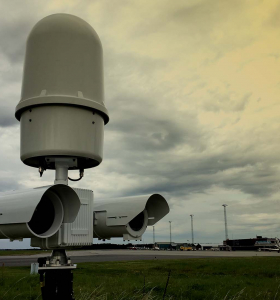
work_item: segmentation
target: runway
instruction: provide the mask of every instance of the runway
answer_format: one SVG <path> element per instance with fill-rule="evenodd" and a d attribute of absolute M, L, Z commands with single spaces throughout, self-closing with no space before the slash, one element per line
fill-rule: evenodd
<path fill-rule="evenodd" d="M 117 261 L 151 260 L 172 259 L 189 259 L 196 258 L 235 257 L 280 257 L 280 254 L 276 252 L 265 252 L 243 251 L 164 251 L 142 250 L 81 250 L 79 251 L 68 251 L 67 253 L 71 258 L 72 262 L 76 264 L 83 262 L 94 262 Z M 31 263 L 37 262 L 38 257 L 45 257 L 44 253 L 39 255 L 21 256 L 0 256 L 0 267 L 3 263 L 7 266 L 30 266 Z"/>

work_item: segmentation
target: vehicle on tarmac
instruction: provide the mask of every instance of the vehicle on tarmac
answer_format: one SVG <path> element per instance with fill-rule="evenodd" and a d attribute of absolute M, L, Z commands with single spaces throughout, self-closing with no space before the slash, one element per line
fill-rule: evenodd
<path fill-rule="evenodd" d="M 259 248 L 258 250 L 259 252 L 264 251 L 272 252 L 276 252 L 280 253 L 280 249 L 277 247 L 271 247 L 267 248 Z"/>
<path fill-rule="evenodd" d="M 276 252 L 280 253 L 280 240 L 277 238 L 273 239 L 268 239 L 261 241 L 256 241 L 255 246 L 259 246 L 258 251 L 266 251 L 273 252 L 278 251 Z"/>
<path fill-rule="evenodd" d="M 182 251 L 193 251 L 193 247 L 191 246 L 181 246 L 180 249 Z"/>

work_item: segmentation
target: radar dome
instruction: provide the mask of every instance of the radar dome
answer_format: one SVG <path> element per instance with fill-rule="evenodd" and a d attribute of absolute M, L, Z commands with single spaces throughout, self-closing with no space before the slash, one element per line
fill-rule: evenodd
<path fill-rule="evenodd" d="M 21 125 L 21 159 L 25 164 L 35 167 L 43 166 L 47 169 L 54 169 L 54 165 L 47 162 L 47 158 L 56 157 L 77 157 L 78 165 L 72 169 L 88 168 L 96 166 L 102 161 L 103 153 L 103 137 L 104 125 L 110 120 L 104 103 L 103 69 L 102 46 L 99 37 L 92 27 L 85 21 L 75 16 L 67 14 L 55 14 L 44 18 L 35 25 L 30 34 L 27 41 L 23 75 L 21 99 L 16 108 L 15 114 Z"/>

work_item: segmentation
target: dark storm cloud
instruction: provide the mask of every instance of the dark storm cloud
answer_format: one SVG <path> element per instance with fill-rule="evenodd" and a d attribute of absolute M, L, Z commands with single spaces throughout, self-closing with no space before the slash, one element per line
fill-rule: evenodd
<path fill-rule="evenodd" d="M 177 196 L 188 195 L 195 192 L 202 192 L 214 185 L 218 185 L 227 189 L 236 189 L 245 193 L 262 197 L 275 193 L 276 180 L 278 172 L 273 166 L 275 160 L 273 156 L 270 161 L 265 161 L 260 146 L 259 151 L 255 151 L 242 144 L 243 140 L 235 146 L 232 141 L 222 151 L 215 153 L 210 146 L 213 136 L 213 132 L 209 132 L 200 126 L 195 116 L 185 114 L 184 123 L 174 114 L 174 118 L 167 117 L 150 104 L 150 99 L 143 99 L 133 96 L 135 104 L 127 109 L 125 103 L 131 98 L 120 94 L 118 98 L 114 99 L 115 104 L 122 102 L 123 109 L 116 108 L 112 115 L 113 123 L 107 126 L 107 135 L 115 135 L 115 140 L 111 141 L 110 147 L 106 148 L 105 157 L 111 162 L 107 172 L 117 172 L 134 176 L 139 176 L 139 185 L 134 185 L 125 189 L 128 195 L 135 193 L 165 192 Z M 188 149 L 189 154 L 178 155 L 179 148 Z M 247 102 L 250 95 L 244 95 L 239 101 Z M 150 183 L 145 180 L 150 178 Z"/>
<path fill-rule="evenodd" d="M 144 156 L 155 151 L 158 153 L 164 152 L 179 146 L 182 144 L 186 143 L 196 148 L 201 144 L 201 133 L 199 130 L 195 131 L 195 125 L 191 122 L 194 121 L 192 117 L 186 118 L 185 127 L 183 127 L 174 120 L 171 119 L 166 116 L 162 115 L 160 111 L 157 111 L 157 107 L 149 105 L 146 112 L 145 107 L 145 102 L 138 98 L 134 98 L 135 103 L 139 99 L 139 108 L 136 104 L 134 108 L 129 110 L 117 111 L 112 114 L 112 117 L 115 121 L 106 128 L 110 132 L 119 134 L 121 145 L 125 144 L 126 145 L 125 150 L 133 154 L 134 148 L 138 153 L 142 152 Z M 114 118 L 114 114 L 119 117 Z M 115 145 L 119 147 L 120 145 Z"/>
<path fill-rule="evenodd" d="M 232 160 L 231 162 L 219 163 L 219 159 L 221 159 L 221 155 L 192 160 L 187 158 L 181 159 L 177 158 L 177 162 L 169 156 L 168 152 L 164 155 L 155 154 L 151 156 L 149 160 L 145 160 L 145 156 L 136 148 L 130 150 L 134 152 L 132 156 L 126 151 L 126 158 L 121 158 L 115 153 L 118 157 L 118 162 L 114 168 L 114 163 L 110 163 L 110 170 L 126 173 L 133 177 L 137 176 L 139 184 L 128 187 L 125 189 L 128 194 L 142 194 L 156 192 L 164 192 L 168 193 L 174 197 L 183 196 L 187 196 L 193 193 L 203 192 L 212 186 L 217 185 L 229 189 L 234 189 L 239 190 L 247 194 L 255 195 L 257 197 L 267 197 L 274 193 L 278 186 L 277 176 L 279 172 L 270 168 L 268 176 L 262 176 L 263 171 L 257 167 L 258 159 L 245 159 L 237 164 Z M 241 169 L 237 172 L 232 174 L 226 172 L 235 169 L 238 164 Z M 224 161 L 231 154 L 223 154 Z M 251 167 L 247 168 L 250 162 Z M 140 162 L 136 160 L 136 156 Z M 125 150 L 125 143 L 123 145 Z"/>
<path fill-rule="evenodd" d="M 174 197 L 188 197 L 193 193 L 200 193 L 216 185 L 228 189 L 239 190 L 246 194 L 254 195 L 259 198 L 262 197 L 267 197 L 273 194 L 277 188 L 277 181 L 275 178 L 275 174 L 271 174 L 269 179 L 264 181 L 265 180 L 258 179 L 258 172 L 257 170 L 249 172 L 244 176 L 245 171 L 234 175 L 223 174 L 218 167 L 218 164 L 214 164 L 216 168 L 213 168 L 213 164 L 209 159 L 201 163 L 203 170 L 200 174 L 199 166 L 197 167 L 196 174 L 192 175 L 188 167 L 189 165 L 187 161 L 181 163 L 181 168 L 175 168 L 172 164 L 166 165 L 166 170 L 162 170 L 158 172 L 158 175 L 154 174 L 151 177 L 149 169 L 152 173 L 156 173 L 153 167 L 147 168 L 146 175 L 149 178 L 158 178 L 157 182 L 152 181 L 150 185 L 146 183 L 147 184 L 138 187 L 138 193 L 146 193 L 159 191 L 168 193 Z M 207 167 L 210 172 L 206 173 Z M 208 168 L 210 164 L 212 168 Z"/>

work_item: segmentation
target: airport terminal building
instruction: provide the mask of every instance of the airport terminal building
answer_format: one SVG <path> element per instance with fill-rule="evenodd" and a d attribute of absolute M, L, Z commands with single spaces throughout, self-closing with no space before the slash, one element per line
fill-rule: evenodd
<path fill-rule="evenodd" d="M 251 250 L 272 249 L 280 249 L 280 242 L 278 238 L 270 238 L 259 236 L 255 237 L 257 238 L 229 240 L 231 239 L 223 241 L 223 245 L 219 246 L 220 250 L 230 251 L 230 250 L 234 251 L 239 250 L 245 251 L 243 250 Z"/>

